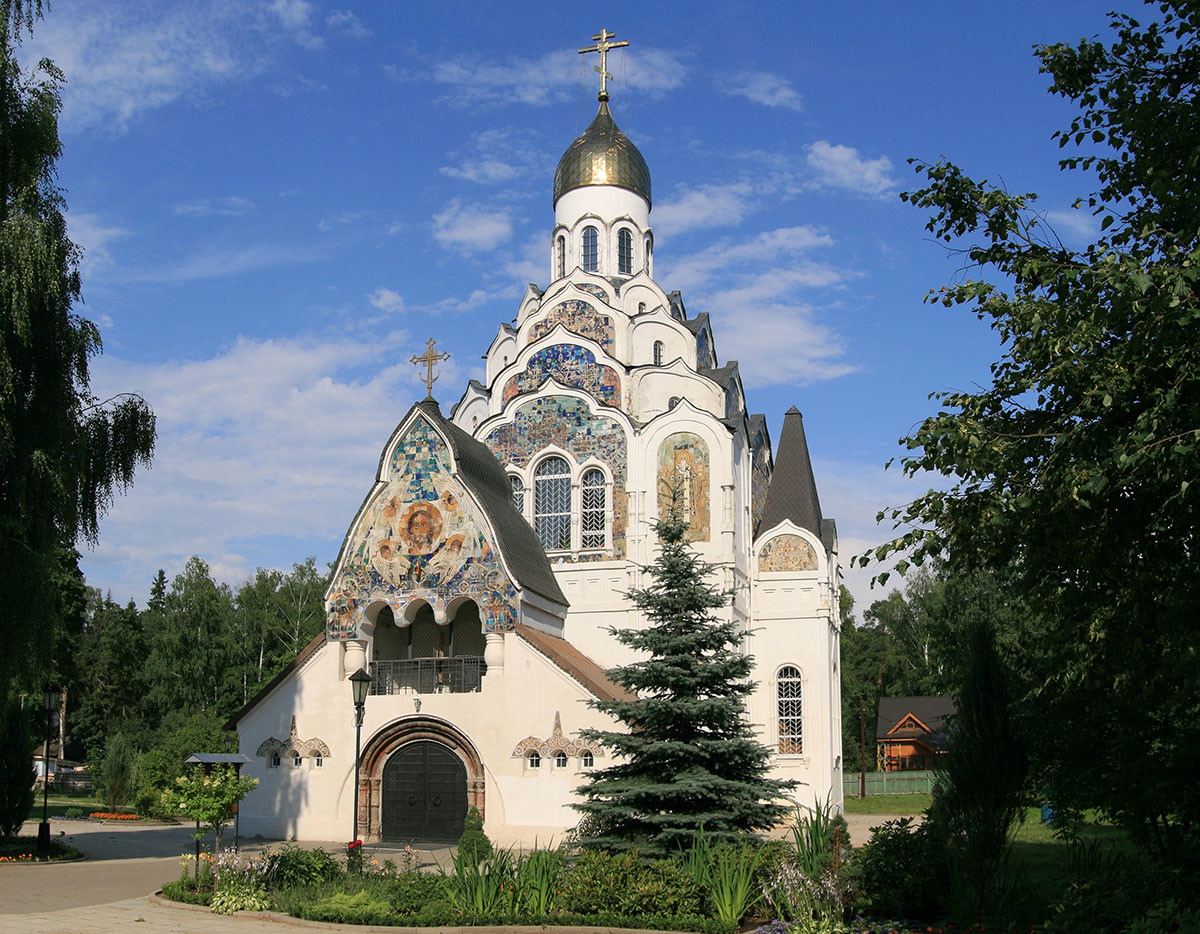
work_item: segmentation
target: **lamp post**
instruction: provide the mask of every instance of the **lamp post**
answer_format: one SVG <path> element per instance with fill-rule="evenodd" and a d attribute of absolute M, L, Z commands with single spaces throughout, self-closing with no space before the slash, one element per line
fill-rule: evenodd
<path fill-rule="evenodd" d="M 39 858 L 48 858 L 50 848 L 50 828 L 48 820 L 49 752 L 52 715 L 58 704 L 59 697 L 57 692 L 50 688 L 46 688 L 43 693 L 43 707 L 46 719 L 46 732 L 44 748 L 43 803 L 43 815 L 38 832 L 37 853 Z"/>
<path fill-rule="evenodd" d="M 351 683 L 355 712 L 356 734 L 354 780 L 353 825 L 352 843 L 356 844 L 358 840 L 359 794 L 360 749 L 361 731 L 365 710 L 365 702 L 372 679 L 365 669 L 361 668 L 348 677 Z"/>

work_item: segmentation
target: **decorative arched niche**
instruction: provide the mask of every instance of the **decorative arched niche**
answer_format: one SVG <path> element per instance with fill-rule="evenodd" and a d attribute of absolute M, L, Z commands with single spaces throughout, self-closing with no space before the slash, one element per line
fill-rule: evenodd
<path fill-rule="evenodd" d="M 687 541 L 708 541 L 710 537 L 710 473 L 709 450 L 705 441 L 695 434 L 683 432 L 669 436 L 660 446 L 657 466 L 658 515 L 663 518 L 670 512 L 672 488 L 679 487 L 683 517 L 689 524 Z"/>
<path fill-rule="evenodd" d="M 805 538 L 797 534 L 785 533 L 772 538 L 761 546 L 758 557 L 758 571 L 763 572 L 794 571 L 817 571 L 819 566 L 816 550 Z"/>

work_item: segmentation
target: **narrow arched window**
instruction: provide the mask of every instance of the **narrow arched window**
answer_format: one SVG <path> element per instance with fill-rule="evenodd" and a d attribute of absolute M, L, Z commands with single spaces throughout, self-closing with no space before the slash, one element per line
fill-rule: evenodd
<path fill-rule="evenodd" d="M 601 548 L 605 547 L 606 529 L 606 483 L 604 475 L 599 469 L 591 469 L 584 474 L 582 484 L 582 548 Z"/>
<path fill-rule="evenodd" d="M 782 666 L 778 671 L 776 682 L 778 725 L 778 747 L 780 755 L 798 755 L 803 753 L 802 720 L 802 680 L 800 672 L 795 666 Z"/>
<path fill-rule="evenodd" d="M 668 410 L 675 408 L 679 404 L 680 398 L 675 396 L 669 397 Z"/>
<path fill-rule="evenodd" d="M 527 757 L 527 761 L 529 769 L 536 769 L 540 768 L 541 758 L 540 754 L 536 751 L 530 751 Z"/>
<path fill-rule="evenodd" d="M 510 480 L 513 506 L 524 515 L 524 487 L 523 480 L 519 477 L 514 475 L 510 475 Z"/>
<path fill-rule="evenodd" d="M 553 456 L 545 459 L 539 464 L 535 473 L 534 509 L 535 513 L 535 529 L 543 547 L 548 550 L 565 550 L 571 547 L 571 481 L 569 464 L 561 457 Z"/>
<path fill-rule="evenodd" d="M 556 252 L 555 261 L 556 277 L 561 278 L 565 276 L 565 250 L 566 246 L 565 237 L 561 235 L 556 238 Z"/>
<path fill-rule="evenodd" d="M 659 341 L 655 341 L 653 345 L 653 363 L 657 366 L 661 366 L 663 362 L 664 350 L 663 342 Z"/>
<path fill-rule="evenodd" d="M 560 750 L 555 753 L 554 760 L 554 764 L 556 768 L 565 768 L 569 762 L 566 753 Z"/>
<path fill-rule="evenodd" d="M 312 768 L 323 768 L 323 755 L 319 752 L 314 755 L 312 761 Z"/>
<path fill-rule="evenodd" d="M 585 768 L 592 768 L 594 765 L 594 758 L 593 753 L 589 750 L 583 752 L 581 759 L 582 766 Z"/>
<path fill-rule="evenodd" d="M 637 308 L 638 306 L 638 314 L 644 314 L 646 310 L 646 302 L 639 302 Z"/>
<path fill-rule="evenodd" d="M 302 764 L 302 756 L 298 753 L 293 753 L 292 760 L 293 767 L 300 768 Z"/>
<path fill-rule="evenodd" d="M 276 751 L 272 751 L 270 758 L 270 767 L 274 768 L 278 768 L 281 764 L 281 759 L 279 753 Z"/>
<path fill-rule="evenodd" d="M 626 228 L 622 228 L 618 234 L 618 273 L 626 275 L 631 275 L 633 266 L 632 249 L 632 236 L 630 231 Z"/>
<path fill-rule="evenodd" d="M 588 226 L 583 230 L 582 239 L 582 266 L 585 271 L 594 272 L 598 271 L 598 232 L 596 227 Z"/>

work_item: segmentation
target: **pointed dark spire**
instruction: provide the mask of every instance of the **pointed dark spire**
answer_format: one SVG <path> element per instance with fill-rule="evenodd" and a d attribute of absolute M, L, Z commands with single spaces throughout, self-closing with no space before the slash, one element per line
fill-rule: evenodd
<path fill-rule="evenodd" d="M 774 468 L 762 516 L 757 531 L 767 531 L 786 519 L 820 537 L 823 533 L 822 515 L 800 410 L 793 406 L 786 412 L 774 462 Z"/>

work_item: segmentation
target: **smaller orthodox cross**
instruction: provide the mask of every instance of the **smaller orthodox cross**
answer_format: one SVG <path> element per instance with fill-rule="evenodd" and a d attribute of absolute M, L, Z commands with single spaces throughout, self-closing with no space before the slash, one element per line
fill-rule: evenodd
<path fill-rule="evenodd" d="M 607 52 L 611 49 L 629 46 L 629 41 L 611 42 L 607 40 L 615 38 L 615 33 L 610 33 L 602 28 L 601 33 L 593 36 L 593 40 L 598 41 L 594 47 L 583 48 L 578 50 L 579 54 L 584 54 L 592 52 L 598 52 L 600 56 L 600 65 L 593 68 L 601 75 L 601 85 L 598 100 L 602 102 L 609 100 L 609 95 L 606 88 L 606 80 L 614 77 L 607 72 L 606 61 Z"/>
<path fill-rule="evenodd" d="M 434 383 L 440 377 L 440 373 L 435 375 L 433 369 L 436 362 L 450 358 L 450 353 L 444 352 L 439 354 L 434 351 L 435 339 L 429 338 L 427 342 L 427 348 L 425 354 L 412 356 L 410 362 L 415 365 L 424 365 L 427 373 L 423 379 L 427 387 L 427 399 L 432 399 L 432 388 Z"/>

